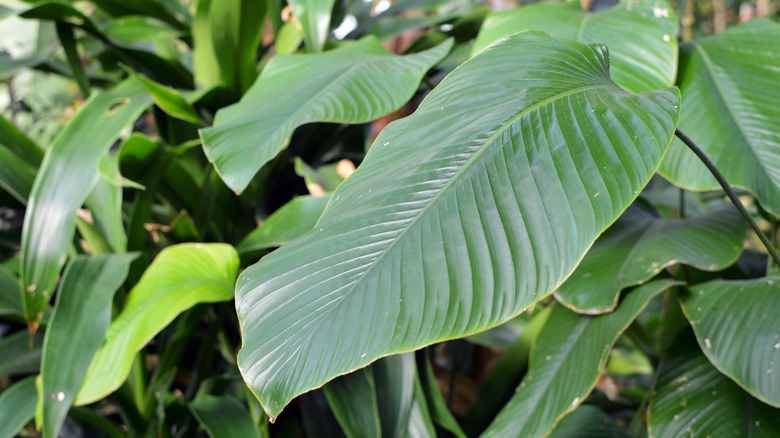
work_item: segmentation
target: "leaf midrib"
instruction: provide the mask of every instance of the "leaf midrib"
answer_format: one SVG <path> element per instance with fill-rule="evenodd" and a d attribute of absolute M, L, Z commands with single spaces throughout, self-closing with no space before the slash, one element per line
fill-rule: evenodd
<path fill-rule="evenodd" d="M 381 264 L 382 260 L 416 223 L 443 195 L 451 187 L 461 181 L 461 175 L 469 170 L 472 164 L 489 149 L 490 145 L 506 130 L 518 120 L 535 110 L 541 107 L 564 97 L 591 90 L 606 88 L 618 88 L 613 82 L 608 84 L 590 85 L 568 90 L 542 100 L 528 107 L 501 125 L 484 143 L 481 148 L 470 157 L 463 165 L 425 205 L 381 253 L 368 268 L 341 296 L 338 302 L 330 308 L 325 310 L 320 316 L 332 312 L 340 306 L 344 299 L 354 291 L 364 278 L 368 277 L 375 267 Z M 326 320 L 323 317 L 317 325 L 319 327 Z"/>

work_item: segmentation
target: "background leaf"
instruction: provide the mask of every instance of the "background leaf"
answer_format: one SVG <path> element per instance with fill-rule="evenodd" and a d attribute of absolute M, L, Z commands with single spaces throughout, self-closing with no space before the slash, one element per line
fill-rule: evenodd
<path fill-rule="evenodd" d="M 119 387 L 129 373 L 135 353 L 145 346 L 147 342 L 182 312 L 198 303 L 226 301 L 233 297 L 233 287 L 239 263 L 234 247 L 224 244 L 182 244 L 168 247 L 160 253 L 128 295 L 125 307 L 108 328 L 104 343 L 92 359 L 84 383 L 76 399 L 76 404 L 83 405 L 100 399 Z"/>
<path fill-rule="evenodd" d="M 123 129 L 134 121 L 149 104 L 150 100 L 143 86 L 133 79 L 129 79 L 107 92 L 94 94 L 68 123 L 47 152 L 35 181 L 26 212 L 22 240 L 22 275 L 27 319 L 35 325 L 39 322 L 46 304 L 54 291 L 56 280 L 65 259 L 66 251 L 74 232 L 76 211 L 84 202 L 90 190 L 98 177 L 98 161 L 118 137 Z"/>
<path fill-rule="evenodd" d="M 397 56 L 370 37 L 324 54 L 277 56 L 272 59 L 256 82 L 239 103 L 220 110 L 212 127 L 201 129 L 205 152 L 227 185 L 236 192 L 242 191 L 256 172 L 282 149 L 287 139 L 296 127 L 306 123 L 321 121 L 348 123 L 365 123 L 396 110 L 412 96 L 425 72 L 444 57 L 453 45 L 451 40 L 426 51 L 411 55 Z"/>
<path fill-rule="evenodd" d="M 345 435 L 349 437 L 382 437 L 381 422 L 378 409 L 376 387 L 372 368 L 364 368 L 335 379 L 323 387 L 323 391 L 334 414 Z"/>
<path fill-rule="evenodd" d="M 272 419 L 295 396 L 383 356 L 482 331 L 510 319 L 555 289 L 571 272 L 595 239 L 629 204 L 649 180 L 668 145 L 676 121 L 677 91 L 663 90 L 632 96 L 609 80 L 605 48 L 558 40 L 537 32 L 523 32 L 490 47 L 454 71 L 423 102 L 413 115 L 390 125 L 379 135 L 360 168 L 338 188 L 314 230 L 268 255 L 241 275 L 235 295 L 244 344 L 238 358 L 241 373 Z"/>
<path fill-rule="evenodd" d="M 627 295 L 615 312 L 593 317 L 578 314 L 562 306 L 556 306 L 552 311 L 532 348 L 529 368 L 516 393 L 485 432 L 484 436 L 505 436 L 519 432 L 524 437 L 543 437 L 548 435 L 560 418 L 577 407 L 588 395 L 594 387 L 612 346 L 620 335 L 639 314 L 653 297 L 675 283 L 670 281 L 658 280 L 639 287 Z"/>
<path fill-rule="evenodd" d="M 680 73 L 678 83 L 685 103 L 680 117 L 679 128 L 695 142 L 714 163 L 730 184 L 746 188 L 755 194 L 763 207 L 776 215 L 780 215 L 780 108 L 777 104 L 780 99 L 780 55 L 780 47 L 773 42 L 780 39 L 780 25 L 764 19 L 756 19 L 731 28 L 724 33 L 707 37 L 682 47 L 680 55 Z M 677 185 L 694 190 L 720 189 L 719 185 L 698 158 L 676 138 L 660 169 L 661 173 Z"/>
<path fill-rule="evenodd" d="M 582 405 L 563 417 L 549 436 L 547 437 L 552 438 L 630 438 L 632 436 L 611 419 L 603 410 L 591 405 Z"/>
<path fill-rule="evenodd" d="M 0 438 L 12 438 L 34 417 L 36 404 L 38 397 L 35 381 L 35 376 L 31 376 L 12 385 L 0 393 Z"/>
<path fill-rule="evenodd" d="M 677 65 L 677 17 L 665 0 L 631 0 L 620 2 L 612 8 L 598 12 L 585 12 L 578 0 L 559 3 L 543 2 L 489 14 L 472 48 L 472 53 L 476 53 L 495 40 L 525 29 L 541 30 L 553 36 L 588 43 L 606 43 L 610 53 L 610 72 L 616 83 L 632 92 L 642 92 L 670 86 L 674 83 Z"/>
<path fill-rule="evenodd" d="M 42 389 L 41 393 L 44 437 L 57 437 L 67 414 L 81 386 L 91 359 L 100 346 L 111 319 L 112 301 L 115 292 L 125 280 L 131 263 L 139 254 L 119 254 L 110 256 L 94 257 L 82 256 L 73 260 L 65 271 L 52 317 L 46 331 L 41 368 Z"/>
<path fill-rule="evenodd" d="M 209 395 L 205 395 L 198 398 L 189 405 L 194 415 L 212 438 L 260 438 L 260 434 L 249 413 L 243 405 L 231 397 L 227 396 L 218 397 Z"/>
<path fill-rule="evenodd" d="M 719 270 L 734 263 L 741 252 L 747 227 L 744 220 L 730 202 L 708 213 L 689 219 L 677 220 L 660 218 L 639 208 L 631 208 L 600 237 L 571 276 L 555 293 L 556 299 L 577 312 L 595 314 L 611 311 L 617 304 L 620 290 L 629 286 L 643 283 L 672 264 L 683 263 L 707 271 Z"/>
<path fill-rule="evenodd" d="M 779 276 L 743 281 L 715 281 L 692 287 L 689 295 L 684 296 L 681 300 L 685 314 L 694 329 L 702 351 L 717 368 L 764 403 L 780 407 L 780 322 L 775 313 L 780 307 Z"/>
<path fill-rule="evenodd" d="M 672 437 L 725 436 L 776 437 L 780 427 L 780 411 L 764 404 L 757 400 L 715 369 L 699 349 L 689 329 L 680 334 L 661 361 L 648 412 L 649 436 L 659 438 Z"/>
<path fill-rule="evenodd" d="M 321 52 L 323 48 L 329 32 L 331 17 L 331 13 L 335 0 L 289 0 L 288 3 L 300 21 L 303 28 L 303 34 L 307 50 L 313 52 Z"/>

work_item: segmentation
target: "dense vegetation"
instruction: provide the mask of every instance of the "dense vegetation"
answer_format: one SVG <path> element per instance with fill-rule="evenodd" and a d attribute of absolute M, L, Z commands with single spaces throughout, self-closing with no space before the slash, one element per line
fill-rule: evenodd
<path fill-rule="evenodd" d="M 458 436 L 585 437 L 780 436 L 780 277 L 777 252 L 780 212 L 780 30 L 776 16 L 730 24 L 719 1 L 714 20 L 697 27 L 702 10 L 655 1 L 537 3 L 499 11 L 470 0 L 286 0 L 94 0 L 86 2 L 7 2 L 0 12 L 6 30 L 29 51 L 0 58 L 0 73 L 9 96 L 0 130 L 0 436 L 213 436 Z M 762 1 L 758 13 L 771 15 L 771 3 Z"/>

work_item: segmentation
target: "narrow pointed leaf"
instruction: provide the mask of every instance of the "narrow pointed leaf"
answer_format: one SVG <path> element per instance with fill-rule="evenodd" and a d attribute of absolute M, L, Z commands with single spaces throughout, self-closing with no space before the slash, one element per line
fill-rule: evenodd
<path fill-rule="evenodd" d="M 112 301 L 115 292 L 125 280 L 131 262 L 138 257 L 138 253 L 93 257 L 82 256 L 73 260 L 65 271 L 53 314 L 46 331 L 41 369 L 43 428 L 44 437 L 57 437 L 67 414 L 81 386 L 91 359 L 100 346 L 111 319 Z"/>
<path fill-rule="evenodd" d="M 105 336 L 105 341 L 91 361 L 86 377 L 76 399 L 76 404 L 83 405 L 100 399 L 120 386 L 129 374 L 134 355 L 152 338 L 182 312 L 199 303 L 226 301 L 233 297 L 233 288 L 239 262 L 235 249 L 227 244 L 182 244 L 166 248 L 160 253 L 128 295 L 125 307 L 109 327 Z"/>
<path fill-rule="evenodd" d="M 329 32 L 331 17 L 331 13 L 335 0 L 289 0 L 288 2 L 294 13 L 301 23 L 307 51 L 316 52 L 321 52 L 323 48 Z"/>
<path fill-rule="evenodd" d="M 670 349 L 661 360 L 648 412 L 648 425 L 650 438 L 683 437 L 749 437 L 776 438 L 780 429 L 780 411 L 757 400 L 717 370 L 707 359 L 698 348 L 692 334 L 688 330 L 678 336 Z"/>
<path fill-rule="evenodd" d="M 475 42 L 472 53 L 476 53 L 497 39 L 525 29 L 541 30 L 559 38 L 565 38 L 587 43 L 605 43 L 610 51 L 612 77 L 617 84 L 633 92 L 641 92 L 671 86 L 674 82 L 676 71 L 678 21 L 671 7 L 663 0 L 630 0 L 622 1 L 610 9 L 594 13 L 583 11 L 580 1 L 570 1 L 561 3 L 543 2 L 505 11 L 491 13 L 485 21 Z"/>
<path fill-rule="evenodd" d="M 47 152 L 34 183 L 26 212 L 22 238 L 22 277 L 24 290 L 26 317 L 33 323 L 39 323 L 44 308 L 54 290 L 58 276 L 66 255 L 66 249 L 74 234 L 76 210 L 81 207 L 98 177 L 98 161 L 118 137 L 123 129 L 134 121 L 149 104 L 150 100 L 143 86 L 131 78 L 105 93 L 95 93 L 67 124 Z"/>
<path fill-rule="evenodd" d="M 780 107 L 777 103 L 780 99 L 780 48 L 776 41 L 780 40 L 780 25 L 765 19 L 755 19 L 721 33 L 681 47 L 679 84 L 685 104 L 680 117 L 679 128 L 686 134 L 706 153 L 730 184 L 746 188 L 755 194 L 762 205 L 776 215 L 780 215 Z M 677 185 L 694 190 L 720 189 L 719 185 L 699 159 L 676 138 L 659 170 Z"/>
<path fill-rule="evenodd" d="M 35 409 L 38 398 L 35 380 L 35 376 L 31 376 L 12 385 L 5 390 L 0 395 L 0 438 L 11 438 L 17 435 L 22 429 L 35 415 Z"/>
<path fill-rule="evenodd" d="M 260 438 L 260 433 L 246 408 L 236 400 L 228 396 L 219 397 L 207 395 L 196 399 L 190 404 L 190 408 L 197 419 L 212 438 Z"/>
<path fill-rule="evenodd" d="M 717 368 L 761 401 L 780 408 L 780 321 L 777 317 L 777 311 L 780 307 L 780 277 L 775 276 L 743 281 L 716 281 L 696 286 L 691 290 L 691 294 L 682 299 L 683 311 L 694 329 L 702 351 Z"/>
<path fill-rule="evenodd" d="M 639 287 L 627 295 L 615 312 L 597 316 L 580 315 L 560 305 L 555 307 L 532 348 L 528 372 L 518 388 L 516 393 L 485 432 L 485 437 L 515 436 L 532 437 L 543 437 L 548 435 L 560 418 L 577 407 L 589 394 L 596 383 L 613 344 L 653 297 L 675 283 L 667 280 L 658 280 Z"/>
<path fill-rule="evenodd" d="M 324 196 L 298 196 L 274 212 L 263 224 L 248 235 L 238 244 L 237 250 L 242 254 L 264 249 L 281 246 L 304 234 L 312 229 L 321 215 L 330 198 L 329 194 Z"/>
<path fill-rule="evenodd" d="M 235 191 L 242 191 L 261 166 L 277 155 L 295 128 L 303 124 L 319 121 L 346 123 L 364 123 L 395 111 L 412 97 L 424 73 L 445 56 L 454 43 L 450 40 L 426 51 L 411 55 L 397 56 L 385 48 L 372 36 L 341 48 L 321 54 L 277 56 L 272 59 L 259 78 L 239 103 L 218 111 L 213 127 L 201 130 L 206 153 L 227 185 Z"/>
<path fill-rule="evenodd" d="M 745 237 L 746 225 L 744 220 L 730 202 L 710 212 L 690 219 L 679 220 L 663 219 L 637 209 L 630 209 L 598 239 L 572 275 L 555 293 L 556 299 L 568 307 L 580 313 L 596 314 L 610 311 L 615 308 L 621 290 L 626 287 L 643 283 L 670 265 L 677 263 L 683 263 L 704 270 L 712 271 L 721 269 L 734 263 L 741 252 Z"/>
<path fill-rule="evenodd" d="M 144 86 L 154 101 L 163 111 L 172 116 L 195 124 L 200 124 L 200 117 L 190 103 L 175 90 L 158 83 L 141 75 L 136 75 L 136 77 Z"/>
<path fill-rule="evenodd" d="M 677 115 L 678 95 L 674 88 L 632 96 L 609 80 L 606 48 L 555 39 L 538 32 L 523 32 L 493 45 L 455 70 L 424 101 L 412 116 L 389 125 L 379 136 L 359 169 L 338 188 L 314 230 L 267 256 L 240 276 L 236 296 L 244 343 L 238 359 L 242 375 L 272 418 L 294 397 L 388 354 L 410 351 L 435 342 L 472 334 L 503 323 L 560 286 L 599 234 L 629 205 L 652 175 L 669 143 Z"/>

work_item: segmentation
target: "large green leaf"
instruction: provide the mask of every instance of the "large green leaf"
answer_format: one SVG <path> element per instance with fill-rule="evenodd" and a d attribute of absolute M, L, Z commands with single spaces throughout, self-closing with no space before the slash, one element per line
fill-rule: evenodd
<path fill-rule="evenodd" d="M 637 316 L 654 296 L 675 283 L 667 280 L 658 280 L 639 287 L 627 295 L 616 311 L 609 314 L 597 316 L 580 315 L 562 306 L 555 306 L 533 347 L 528 371 L 515 394 L 486 431 L 484 436 L 518 436 L 518 431 L 522 437 L 542 437 L 548 435 L 559 419 L 577 407 L 590 393 L 597 381 L 612 346 L 619 336 Z"/>
<path fill-rule="evenodd" d="M 244 340 L 238 360 L 243 376 L 272 418 L 294 397 L 383 356 L 482 331 L 510 319 L 558 287 L 571 272 L 598 235 L 629 205 L 653 174 L 671 138 L 677 116 L 678 94 L 673 88 L 632 96 L 609 80 L 606 47 L 558 40 L 538 32 L 523 32 L 493 45 L 455 70 L 424 101 L 412 116 L 389 125 L 379 136 L 359 169 L 337 189 L 314 230 L 270 254 L 240 275 L 235 296 Z"/>
<path fill-rule="evenodd" d="M 307 50 L 313 52 L 321 52 L 329 32 L 331 17 L 331 13 L 335 0 L 289 0 L 288 2 L 294 13 L 300 21 L 303 28 L 303 34 Z"/>
<path fill-rule="evenodd" d="M 649 435 L 656 438 L 677 437 L 780 437 L 780 411 L 755 399 L 717 370 L 700 351 L 690 331 L 686 330 L 679 336 L 661 361 L 648 412 Z"/>
<path fill-rule="evenodd" d="M 44 437 L 57 437 L 67 414 L 81 386 L 91 359 L 100 346 L 111 319 L 112 301 L 115 292 L 124 281 L 132 261 L 137 257 L 138 253 L 93 257 L 82 256 L 73 260 L 65 271 L 52 317 L 46 331 L 41 368 L 43 428 Z"/>
<path fill-rule="evenodd" d="M 556 299 L 572 309 L 582 313 L 596 314 L 611 311 L 617 304 L 620 290 L 629 286 L 643 283 L 670 265 L 680 263 L 711 271 L 721 269 L 735 262 L 742 250 L 746 228 L 745 221 L 730 202 L 710 212 L 691 219 L 678 220 L 662 219 L 638 208 L 631 208 L 600 237 L 571 276 L 555 293 Z"/>
<path fill-rule="evenodd" d="M 194 400 L 190 405 L 190 409 L 212 438 L 260 438 L 260 433 L 251 416 L 244 406 L 236 400 L 228 396 L 216 396 L 206 395 Z"/>
<path fill-rule="evenodd" d="M 22 240 L 22 277 L 25 294 L 25 309 L 27 318 L 35 326 L 40 320 L 45 306 L 54 290 L 60 270 L 65 259 L 67 247 L 72 239 L 75 227 L 76 210 L 82 205 L 98 177 L 98 161 L 118 137 L 123 129 L 134 121 L 149 104 L 150 100 L 143 86 L 137 80 L 129 79 L 107 92 L 94 94 L 67 124 L 47 152 L 36 177 L 25 216 Z"/>
<path fill-rule="evenodd" d="M 578 0 L 561 3 L 544 2 L 505 11 L 491 13 L 485 21 L 473 46 L 472 53 L 476 53 L 495 40 L 525 29 L 534 29 L 547 32 L 553 36 L 575 40 L 586 43 L 605 43 L 609 47 L 611 63 L 610 70 L 616 83 L 630 91 L 641 92 L 669 86 L 674 83 L 677 64 L 677 20 L 673 11 L 665 0 L 626 0 L 607 10 L 593 13 L 583 11 Z"/>
<path fill-rule="evenodd" d="M 776 43 L 780 38 L 780 25 L 764 19 L 754 19 L 744 24 L 732 27 L 724 33 L 708 37 L 682 47 L 680 55 L 680 73 L 678 81 L 685 104 L 680 117 L 679 128 L 686 134 L 708 155 L 730 184 L 743 187 L 755 193 L 762 205 L 776 215 L 780 215 L 780 108 L 777 104 L 780 100 L 780 46 Z M 677 185 L 694 190 L 705 190 L 721 188 L 696 156 L 679 141 L 675 140 L 659 170 Z"/>
<path fill-rule="evenodd" d="M 31 376 L 12 385 L 0 394 L 0 438 L 13 438 L 34 416 L 38 396 L 36 388 L 35 377 Z"/>
<path fill-rule="evenodd" d="M 704 353 L 717 368 L 759 399 L 771 405 L 780 407 L 780 321 L 777 317 L 777 311 L 780 307 L 780 276 L 741 281 L 715 281 L 691 288 L 691 294 L 682 299 L 683 309 L 695 332 Z"/>
<path fill-rule="evenodd" d="M 135 353 L 145 346 L 147 342 L 182 312 L 198 303 L 226 301 L 233 297 L 233 287 L 239 264 L 238 256 L 234 248 L 225 244 L 182 244 L 166 248 L 160 253 L 128 295 L 125 307 L 109 327 L 105 336 L 105 342 L 92 359 L 85 379 L 76 399 L 76 404 L 83 405 L 100 399 L 120 386 L 129 373 Z"/>
<path fill-rule="evenodd" d="M 451 40 L 426 51 L 411 55 L 397 56 L 385 48 L 372 36 L 341 48 L 321 54 L 275 56 L 252 87 L 239 103 L 218 111 L 213 127 L 201 130 L 205 151 L 222 178 L 230 188 L 238 192 L 243 190 L 257 171 L 283 148 L 287 139 L 296 127 L 310 122 L 323 121 L 346 123 L 361 123 L 370 121 L 396 110 L 412 96 L 425 72 L 444 57 L 452 46 Z"/>

